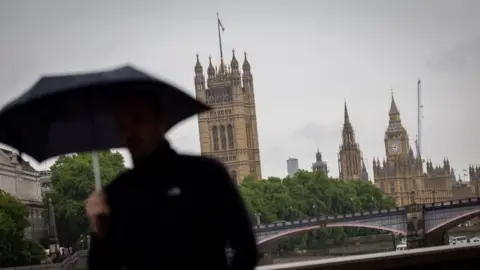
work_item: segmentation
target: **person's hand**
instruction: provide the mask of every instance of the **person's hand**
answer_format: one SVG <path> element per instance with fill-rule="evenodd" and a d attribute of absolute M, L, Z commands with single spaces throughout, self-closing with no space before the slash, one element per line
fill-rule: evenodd
<path fill-rule="evenodd" d="M 86 201 L 85 207 L 86 213 L 90 221 L 93 233 L 101 233 L 102 226 L 101 221 L 101 217 L 106 217 L 109 213 L 109 209 L 104 193 L 100 191 L 94 191 L 89 197 Z"/>

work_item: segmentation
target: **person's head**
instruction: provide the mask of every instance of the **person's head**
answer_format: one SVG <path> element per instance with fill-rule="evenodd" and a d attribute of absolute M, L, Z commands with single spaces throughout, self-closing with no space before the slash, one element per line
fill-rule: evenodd
<path fill-rule="evenodd" d="M 152 153 L 164 139 L 165 132 L 165 128 L 163 124 L 161 111 L 155 101 L 147 95 L 143 94 L 139 92 L 139 94 L 133 95 L 123 95 L 116 99 L 114 111 L 115 118 L 118 130 L 125 142 L 131 154 L 134 161 L 142 158 Z"/>

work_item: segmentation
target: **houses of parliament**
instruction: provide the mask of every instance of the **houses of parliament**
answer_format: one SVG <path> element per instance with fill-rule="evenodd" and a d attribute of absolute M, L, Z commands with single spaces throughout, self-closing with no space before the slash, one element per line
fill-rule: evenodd
<path fill-rule="evenodd" d="M 226 166 L 233 180 L 238 184 L 246 177 L 262 180 L 253 78 L 250 64 L 246 52 L 241 66 L 233 50 L 230 62 L 225 63 L 222 55 L 219 65 L 214 65 L 210 56 L 205 78 L 203 67 L 200 62 L 198 54 L 194 70 L 194 81 L 197 98 L 212 107 L 211 111 L 201 114 L 198 119 L 201 150 L 201 154 L 219 159 Z M 390 109 L 388 113 L 389 119 L 384 138 L 385 150 L 385 159 L 373 158 L 373 168 L 374 183 L 380 190 L 394 199 L 399 206 L 415 203 L 428 203 L 479 196 L 480 188 L 480 166 L 469 166 L 470 182 L 468 184 L 456 179 L 448 159 L 444 159 L 442 166 L 434 166 L 431 161 L 423 159 L 418 148 L 412 150 L 407 131 L 402 124 L 400 113 L 392 93 Z M 340 180 L 368 180 L 368 175 L 360 147 L 355 137 L 355 133 L 345 102 L 342 141 L 338 153 L 339 175 Z M 326 165 L 321 159 L 319 151 L 313 169 L 327 171 Z"/>
<path fill-rule="evenodd" d="M 386 157 L 381 160 L 377 158 L 373 158 L 373 165 L 374 183 L 381 191 L 393 198 L 398 206 L 402 206 L 414 203 L 431 203 L 455 199 L 463 199 L 479 195 L 480 185 L 480 167 L 469 166 L 470 179 L 469 185 L 456 180 L 454 172 L 450 166 L 449 159 L 444 159 L 442 166 L 434 166 L 431 161 L 426 160 L 426 170 L 424 170 L 424 160 L 421 156 L 417 145 L 415 152 L 411 147 L 407 131 L 402 124 L 399 110 L 392 94 L 390 108 L 388 114 L 389 120 L 384 137 L 385 151 Z M 350 120 L 347 108 L 345 103 L 344 120 L 342 135 L 342 142 L 339 153 L 339 161 L 340 179 L 347 180 L 366 180 L 365 175 L 366 169 L 360 148 L 355 138 L 355 133 Z"/>

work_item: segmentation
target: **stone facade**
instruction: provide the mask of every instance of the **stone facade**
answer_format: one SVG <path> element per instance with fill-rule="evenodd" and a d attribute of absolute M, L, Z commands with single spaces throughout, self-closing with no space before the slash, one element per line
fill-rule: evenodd
<path fill-rule="evenodd" d="M 476 197 L 480 197 L 480 166 L 478 165 L 470 165 L 469 168 L 470 186 L 472 194 L 472 196 Z"/>
<path fill-rule="evenodd" d="M 19 159 L 17 154 L 5 149 L 0 149 L 0 188 L 13 196 L 17 199 L 26 204 L 29 210 L 29 219 L 31 226 L 25 232 L 27 237 L 34 240 L 38 240 L 45 235 L 46 229 L 44 219 L 44 211 L 45 211 L 42 200 L 42 195 L 39 174 L 30 164 L 22 159 Z"/>
<path fill-rule="evenodd" d="M 228 66 L 221 58 L 219 68 L 213 66 L 211 56 L 207 70 L 207 78 L 206 80 L 197 54 L 197 62 L 195 66 L 195 75 L 194 79 L 197 99 L 210 105 L 213 109 L 200 115 L 198 119 L 201 150 L 202 155 L 211 156 L 221 161 L 227 168 L 233 180 L 239 185 L 245 177 L 252 177 L 258 180 L 262 179 L 260 157 L 255 101 L 254 94 L 253 77 L 250 64 L 245 56 L 241 71 L 233 50 L 232 60 Z"/>
<path fill-rule="evenodd" d="M 423 169 L 423 160 L 418 151 L 415 155 L 410 145 L 408 134 L 401 121 L 399 112 L 392 94 L 388 128 L 385 133 L 385 147 L 387 159 L 382 161 L 374 158 L 373 163 L 373 168 L 375 181 L 375 185 L 395 200 L 398 206 L 404 206 L 413 203 L 430 203 L 450 200 L 452 197 L 452 186 L 451 169 L 448 159 L 444 159 L 443 166 L 433 166 L 431 161 L 426 161 L 426 173 Z"/>
<path fill-rule="evenodd" d="M 464 199 L 471 198 L 473 194 L 472 192 L 472 188 L 470 184 L 470 183 L 457 182 L 459 183 L 455 183 L 452 187 L 452 195 L 453 199 L 455 199 L 459 200 Z"/>
<path fill-rule="evenodd" d="M 346 103 L 345 102 L 344 109 L 344 123 L 342 131 L 342 143 L 339 149 L 339 178 L 342 180 L 368 180 L 368 174 L 366 174 L 366 168 L 363 161 L 363 157 L 359 145 L 356 141 L 355 137 L 355 133 L 350 120 Z M 367 179 L 363 178 L 367 177 Z"/>

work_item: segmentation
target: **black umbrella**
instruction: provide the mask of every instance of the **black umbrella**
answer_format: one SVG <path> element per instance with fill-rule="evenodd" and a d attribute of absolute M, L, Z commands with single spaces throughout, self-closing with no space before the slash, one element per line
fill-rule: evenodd
<path fill-rule="evenodd" d="M 171 128 L 181 121 L 196 114 L 206 111 L 209 107 L 191 97 L 176 87 L 129 66 L 101 72 L 42 77 L 33 87 L 18 98 L 4 107 L 0 112 L 0 142 L 15 148 L 22 153 L 26 153 L 40 162 L 55 156 L 76 152 L 96 151 L 124 147 L 124 143 L 117 132 L 111 111 L 113 101 L 118 95 L 138 93 L 146 93 L 156 101 L 164 114 L 167 128 Z"/>

